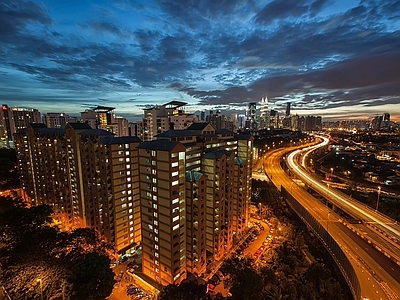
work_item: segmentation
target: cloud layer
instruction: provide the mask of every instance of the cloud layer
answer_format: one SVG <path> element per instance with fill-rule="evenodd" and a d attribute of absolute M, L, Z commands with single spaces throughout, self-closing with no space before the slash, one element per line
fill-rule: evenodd
<path fill-rule="evenodd" d="M 120 0 L 91 3 L 79 1 L 41 1 L 3 0 L 0 4 L 0 97 L 4 104 L 35 107 L 44 112 L 55 111 L 78 112 L 90 105 L 105 104 L 117 107 L 116 112 L 125 116 L 139 114 L 144 104 L 165 103 L 172 100 L 188 101 L 191 111 L 221 107 L 228 111 L 243 111 L 248 101 L 258 101 L 267 94 L 271 107 L 280 110 L 288 102 L 293 102 L 294 109 L 338 117 L 351 115 L 364 116 L 388 111 L 395 117 L 400 118 L 400 1 L 368 0 L 355 1 L 309 0 L 229 0 L 162 0 L 148 1 Z"/>

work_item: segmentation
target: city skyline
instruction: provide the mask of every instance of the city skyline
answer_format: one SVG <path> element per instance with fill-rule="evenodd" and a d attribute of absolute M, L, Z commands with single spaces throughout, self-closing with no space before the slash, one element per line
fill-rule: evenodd
<path fill-rule="evenodd" d="M 99 1 L 95 3 L 75 1 L 64 2 L 58 1 L 27 2 L 19 1 L 3 1 L 0 5 L 0 76 L 1 83 L 0 94 L 3 103 L 13 106 L 37 108 L 43 113 L 63 111 L 72 115 L 99 105 L 114 106 L 117 114 L 131 120 L 141 118 L 145 107 L 174 100 L 188 102 L 187 111 L 219 109 L 225 112 L 243 112 L 249 102 L 258 102 L 267 94 L 271 109 L 284 111 L 287 102 L 291 102 L 293 113 L 323 115 L 324 119 L 357 118 L 369 118 L 389 112 L 393 120 L 400 121 L 400 58 L 399 21 L 400 1 L 303 1 L 232 1 L 220 3 L 213 1 Z"/>

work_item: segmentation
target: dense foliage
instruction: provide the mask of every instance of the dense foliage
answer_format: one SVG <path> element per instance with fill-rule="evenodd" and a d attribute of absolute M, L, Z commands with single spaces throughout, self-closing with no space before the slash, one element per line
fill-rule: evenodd
<path fill-rule="evenodd" d="M 346 299 L 352 299 L 351 293 L 344 278 L 331 256 L 318 239 L 314 236 L 280 196 L 273 184 L 268 182 L 253 180 L 253 190 L 257 199 L 253 199 L 261 202 L 270 207 L 274 215 L 278 218 L 280 223 L 288 230 L 288 238 L 276 249 L 272 260 L 258 270 L 257 274 L 264 280 L 262 296 L 259 298 L 255 295 L 251 295 L 253 299 Z M 240 299 L 235 297 L 232 291 L 233 299 Z M 242 270 L 236 270 L 239 274 Z M 269 280 L 265 278 L 267 273 Z"/>
<path fill-rule="evenodd" d="M 110 260 L 107 254 L 111 248 L 109 244 L 101 240 L 100 236 L 94 231 L 86 228 L 77 229 L 71 232 L 60 232 L 57 227 L 52 226 L 51 207 L 44 205 L 27 208 L 20 199 L 13 200 L 8 197 L 0 197 L 0 243 L 0 280 L 11 299 L 40 299 L 43 292 L 43 299 L 103 299 L 110 295 L 114 284 L 114 274 L 110 268 Z"/>
<path fill-rule="evenodd" d="M 0 148 L 0 191 L 5 190 L 17 188 L 20 186 L 18 174 L 16 167 L 17 158 L 16 157 L 16 153 L 14 149 L 6 149 Z"/>

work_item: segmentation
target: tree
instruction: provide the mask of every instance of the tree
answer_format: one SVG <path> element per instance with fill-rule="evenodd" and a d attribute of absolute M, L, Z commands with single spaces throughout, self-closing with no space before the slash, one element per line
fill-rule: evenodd
<path fill-rule="evenodd" d="M 103 299 L 111 293 L 114 282 L 114 274 L 110 268 L 110 260 L 107 253 L 112 247 L 102 239 L 99 234 L 90 229 L 78 229 L 71 232 L 62 232 L 51 224 L 51 207 L 44 205 L 27 208 L 18 201 L 14 202 L 4 197 L 0 197 L 0 232 L 4 233 L 0 237 L 0 281 L 12 299 L 40 299 L 43 292 L 43 299 Z"/>
<path fill-rule="evenodd" d="M 189 282 L 184 282 L 179 285 L 170 284 L 163 288 L 160 293 L 158 299 L 161 300 L 184 300 L 188 299 L 199 300 L 211 300 L 211 296 L 206 293 L 206 286 L 193 281 L 187 281 Z"/>
<path fill-rule="evenodd" d="M 231 287 L 230 291 L 232 295 L 231 299 L 240 299 L 244 300 L 249 299 L 263 299 L 262 293 L 264 285 L 265 285 L 262 277 L 258 273 L 252 266 L 253 260 L 249 258 L 242 258 L 234 257 L 226 260 L 221 268 L 223 273 L 228 273 L 230 276 L 223 282 Z"/>

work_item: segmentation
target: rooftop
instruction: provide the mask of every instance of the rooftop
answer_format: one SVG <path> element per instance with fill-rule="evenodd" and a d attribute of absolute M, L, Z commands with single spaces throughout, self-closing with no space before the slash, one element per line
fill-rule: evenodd
<path fill-rule="evenodd" d="M 140 149 L 160 150 L 169 151 L 176 147 L 178 145 L 183 145 L 180 143 L 175 141 L 163 140 L 154 140 L 150 141 L 145 141 L 141 143 L 136 147 Z"/>

